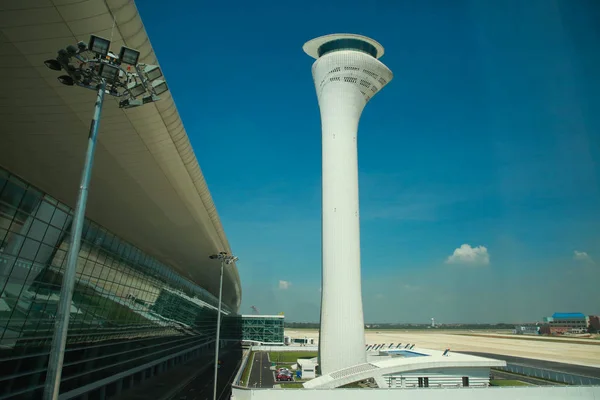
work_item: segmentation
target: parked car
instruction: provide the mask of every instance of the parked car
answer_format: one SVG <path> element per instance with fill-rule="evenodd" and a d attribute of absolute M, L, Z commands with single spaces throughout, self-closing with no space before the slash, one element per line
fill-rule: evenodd
<path fill-rule="evenodd" d="M 287 372 L 283 371 L 281 372 L 279 372 L 276 377 L 277 381 L 293 381 L 293 379 L 292 375 L 288 370 Z"/>

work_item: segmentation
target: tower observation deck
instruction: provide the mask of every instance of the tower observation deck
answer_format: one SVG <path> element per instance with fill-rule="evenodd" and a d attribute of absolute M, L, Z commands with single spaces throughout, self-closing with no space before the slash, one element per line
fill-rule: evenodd
<path fill-rule="evenodd" d="M 378 42 L 363 36 L 352 34 L 334 34 L 320 37 L 307 42 L 302 49 L 316 60 L 311 69 L 319 103 L 322 126 L 322 281 L 321 322 L 319 346 L 320 367 L 323 374 L 366 362 L 361 286 L 357 140 L 358 124 L 365 104 L 392 79 L 393 73 L 377 59 L 384 54 L 384 49 Z"/>

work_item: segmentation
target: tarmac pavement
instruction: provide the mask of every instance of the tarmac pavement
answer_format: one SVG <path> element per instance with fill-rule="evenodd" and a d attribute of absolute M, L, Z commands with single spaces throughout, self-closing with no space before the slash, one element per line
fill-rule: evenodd
<path fill-rule="evenodd" d="M 591 367 L 579 365 L 563 363 L 542 360 L 504 355 L 489 353 L 465 351 L 460 351 L 460 353 L 483 357 L 503 360 L 511 364 L 517 364 L 536 368 L 547 369 L 572 374 L 596 378 L 600 378 L 600 368 Z"/>
<path fill-rule="evenodd" d="M 247 386 L 251 388 L 257 387 L 258 388 L 272 388 L 275 383 L 274 375 L 274 371 L 270 369 L 271 364 L 270 363 L 267 352 L 255 352 L 254 355 L 254 360 L 250 374 L 249 381 Z"/>

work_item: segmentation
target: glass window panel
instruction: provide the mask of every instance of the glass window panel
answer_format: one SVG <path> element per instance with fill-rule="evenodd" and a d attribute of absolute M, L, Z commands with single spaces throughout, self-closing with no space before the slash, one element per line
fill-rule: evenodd
<path fill-rule="evenodd" d="M 89 243 L 93 243 L 96 238 L 97 234 L 99 233 L 99 229 L 97 225 L 91 222 L 88 230 L 86 233 L 86 234 L 85 241 L 86 239 Z"/>
<path fill-rule="evenodd" d="M 17 296 L 22 290 L 26 279 L 29 274 L 32 265 L 32 261 L 19 258 L 14 262 L 12 270 L 11 269 L 10 273 L 9 283 L 12 287 L 6 289 L 11 293 L 11 296 Z"/>
<path fill-rule="evenodd" d="M 87 259 L 83 265 L 81 271 L 81 275 L 84 276 L 91 276 L 93 275 L 93 271 L 96 264 L 93 260 Z"/>
<path fill-rule="evenodd" d="M 121 241 L 117 238 L 115 238 L 112 242 L 110 249 L 112 253 L 118 254 L 118 250 L 120 242 Z"/>
<path fill-rule="evenodd" d="M 29 187 L 28 186 L 28 184 L 16 176 L 11 174 L 9 177 L 9 181 L 14 183 L 25 188 Z"/>
<path fill-rule="evenodd" d="M 25 240 L 24 236 L 14 233 L 9 233 L 7 239 L 4 240 L 7 242 L 4 251 L 7 255 L 12 255 L 16 256 L 18 255 Z"/>
<path fill-rule="evenodd" d="M 100 228 L 100 232 L 98 235 L 98 239 L 96 240 L 94 244 L 101 247 L 106 249 L 110 248 L 110 243 L 112 243 L 114 236 L 108 232 L 103 228 Z"/>
<path fill-rule="evenodd" d="M 6 229 L 0 228 L 0 253 L 3 252 L 5 243 L 5 239 L 7 238 L 8 232 Z"/>
<path fill-rule="evenodd" d="M 2 202 L 3 203 L 11 206 L 17 209 L 26 191 L 24 187 L 18 185 L 14 182 L 8 181 L 5 186 L 1 194 L 0 199 L 0 206 Z"/>
<path fill-rule="evenodd" d="M 137 250 L 134 246 L 130 246 L 129 252 L 126 257 L 126 258 L 133 266 L 137 268 L 136 261 L 136 250 Z"/>
<path fill-rule="evenodd" d="M 0 291 L 4 291 L 5 277 L 6 277 L 10 275 L 12 268 L 13 270 L 14 262 L 15 258 L 11 257 L 7 257 L 3 255 L 0 255 L 0 278 L 2 278 L 2 284 L 0 284 Z"/>
<path fill-rule="evenodd" d="M 52 226 L 48 226 L 48 227 L 43 238 L 42 242 L 51 246 L 55 246 L 58 244 L 62 231 Z"/>
<path fill-rule="evenodd" d="M 139 249 L 135 248 L 134 251 L 134 255 L 133 253 L 132 259 L 134 263 L 139 264 L 141 255 L 141 253 Z"/>
<path fill-rule="evenodd" d="M 58 249 L 55 254 L 52 263 L 55 267 L 61 267 L 63 263 L 66 259 L 66 251 L 62 249 Z"/>
<path fill-rule="evenodd" d="M 54 213 L 50 222 L 50 224 L 60 229 L 64 229 L 65 223 L 69 220 L 68 215 L 66 212 L 62 210 L 57 208 Z"/>
<path fill-rule="evenodd" d="M 31 187 L 29 187 L 22 200 L 19 208 L 23 211 L 29 213 L 33 213 L 36 208 L 40 202 L 43 194 L 39 191 Z"/>
<path fill-rule="evenodd" d="M 128 250 L 129 245 L 125 242 L 124 241 L 120 241 L 118 252 L 121 257 L 126 258 L 126 253 L 128 253 L 129 249 Z"/>
<path fill-rule="evenodd" d="M 49 223 L 50 222 L 56 208 L 54 205 L 50 204 L 45 201 L 42 201 L 37 209 L 36 216 L 39 219 L 47 223 Z"/>
<path fill-rule="evenodd" d="M 80 275 L 84 268 L 87 261 L 88 260 L 80 255 L 79 255 L 77 259 L 76 272 L 76 273 Z"/>
<path fill-rule="evenodd" d="M 82 229 L 82 240 L 86 241 L 87 239 L 87 235 L 90 224 L 89 220 L 85 219 L 84 222 Z"/>
<path fill-rule="evenodd" d="M 105 251 L 104 251 L 100 249 L 98 252 L 97 261 L 103 265 L 107 264 L 106 263 L 106 255 Z"/>
<path fill-rule="evenodd" d="M 26 238 L 21 250 L 19 254 L 19 258 L 23 258 L 29 260 L 33 260 L 35 257 L 38 250 L 40 246 L 40 242 L 34 240 L 29 238 Z"/>
<path fill-rule="evenodd" d="M 40 241 L 42 241 L 48 227 L 48 224 L 39 220 L 31 218 L 27 222 L 29 223 L 30 227 L 27 233 L 27 237 Z"/>
<path fill-rule="evenodd" d="M 1 192 L 6 182 L 9 178 L 9 173 L 6 171 L 0 168 L 0 192 Z"/>
<path fill-rule="evenodd" d="M 13 218 L 11 225 L 9 229 L 12 232 L 18 233 L 26 235 L 29 227 L 25 223 L 29 215 L 22 211 L 16 211 Z"/>
<path fill-rule="evenodd" d="M 41 263 L 45 263 L 49 262 L 53 252 L 53 247 L 49 246 L 45 244 L 41 244 L 37 253 L 35 257 L 35 261 Z"/>
<path fill-rule="evenodd" d="M 96 261 L 100 252 L 100 248 L 96 246 L 87 246 L 89 247 L 88 254 L 88 258 L 93 260 Z"/>
<path fill-rule="evenodd" d="M 8 230 L 17 212 L 17 209 L 13 207 L 3 204 L 0 203 L 0 227 L 1 227 Z"/>

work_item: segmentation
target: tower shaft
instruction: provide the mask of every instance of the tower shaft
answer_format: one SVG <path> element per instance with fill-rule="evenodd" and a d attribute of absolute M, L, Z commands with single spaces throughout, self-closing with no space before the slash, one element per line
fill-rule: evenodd
<path fill-rule="evenodd" d="M 364 52 L 344 49 L 323 55 L 313 64 L 313 75 L 318 97 L 322 123 L 322 285 L 321 323 L 319 347 L 321 374 L 324 374 L 366 362 L 361 286 L 357 137 L 360 116 L 365 105 L 392 77 L 391 71 L 374 57 Z"/>

